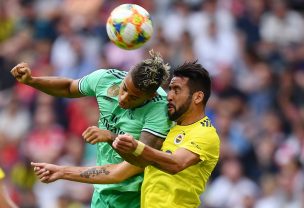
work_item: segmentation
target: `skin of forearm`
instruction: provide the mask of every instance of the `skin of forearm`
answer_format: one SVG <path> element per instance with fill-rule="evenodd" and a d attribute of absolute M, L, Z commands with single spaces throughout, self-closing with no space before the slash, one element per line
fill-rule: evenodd
<path fill-rule="evenodd" d="M 144 158 L 133 156 L 135 155 L 129 154 L 125 154 L 120 152 L 116 150 L 121 157 L 125 159 L 124 160 L 133 165 L 143 168 L 149 165 L 150 165 L 150 163 L 143 159 Z"/>
<path fill-rule="evenodd" d="M 113 167 L 109 166 L 104 166 L 84 167 L 71 167 L 65 166 L 63 167 L 62 168 L 62 175 L 61 179 L 86 183 L 97 184 L 120 183 L 121 179 L 115 174 L 115 170 Z"/>
<path fill-rule="evenodd" d="M 72 79 L 56 77 L 33 77 L 32 79 L 28 81 L 27 85 L 31 86 L 41 91 L 53 96 L 60 97 L 66 97 L 71 98 L 76 97 L 80 97 L 80 95 L 73 95 L 70 90 L 70 86 L 73 80 Z"/>
<path fill-rule="evenodd" d="M 145 146 L 143 153 L 140 156 L 140 157 L 144 162 L 145 160 L 145 164 L 149 164 L 158 168 L 159 169 L 171 174 L 175 174 L 179 172 L 179 171 L 183 169 L 181 164 L 176 160 L 172 154 L 170 154 L 160 151 L 154 149 L 148 146 Z"/>

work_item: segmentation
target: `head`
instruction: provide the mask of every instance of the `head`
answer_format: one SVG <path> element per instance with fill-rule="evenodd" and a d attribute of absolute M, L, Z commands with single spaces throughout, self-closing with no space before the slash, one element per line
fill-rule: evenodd
<path fill-rule="evenodd" d="M 211 80 L 208 71 L 195 61 L 191 63 L 185 63 L 174 70 L 172 79 L 169 86 L 168 99 L 168 113 L 171 120 L 177 121 L 182 118 L 185 113 L 191 112 L 198 113 L 200 110 L 202 114 L 210 95 L 211 87 Z"/>
<path fill-rule="evenodd" d="M 126 109 L 138 107 L 155 96 L 158 88 L 168 79 L 169 75 L 169 70 L 170 68 L 168 64 L 165 64 L 159 53 L 154 53 L 152 49 L 150 52 L 151 58 L 144 60 L 131 69 L 121 84 L 119 92 L 119 104 L 121 107 Z"/>

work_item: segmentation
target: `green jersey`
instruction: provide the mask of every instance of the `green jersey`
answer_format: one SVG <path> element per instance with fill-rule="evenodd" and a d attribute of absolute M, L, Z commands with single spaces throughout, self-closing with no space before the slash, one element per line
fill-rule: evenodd
<path fill-rule="evenodd" d="M 158 95 L 141 106 L 133 109 L 122 109 L 118 103 L 118 94 L 120 85 L 127 73 L 125 72 L 113 69 L 100 69 L 82 78 L 79 82 L 79 91 L 83 94 L 89 96 L 95 96 L 99 105 L 100 117 L 98 123 L 99 128 L 109 130 L 117 134 L 123 134 L 127 133 L 131 135 L 136 139 L 139 139 L 141 132 L 145 131 L 164 139 L 169 131 L 171 124 L 167 116 L 167 107 L 166 94 L 164 90 L 160 88 L 157 91 Z M 143 174 L 134 176 L 118 184 L 94 184 L 95 191 L 100 192 L 104 190 L 133 191 L 139 191 L 141 183 L 143 179 Z M 114 164 L 124 161 L 108 143 L 101 142 L 96 144 L 97 146 L 97 165 Z"/>

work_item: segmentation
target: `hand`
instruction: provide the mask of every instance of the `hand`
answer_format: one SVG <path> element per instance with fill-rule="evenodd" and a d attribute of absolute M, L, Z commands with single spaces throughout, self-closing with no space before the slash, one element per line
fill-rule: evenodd
<path fill-rule="evenodd" d="M 113 143 L 113 147 L 119 151 L 123 153 L 133 153 L 135 150 L 138 144 L 136 140 L 130 135 L 126 134 L 122 135 L 117 136 Z"/>
<path fill-rule="evenodd" d="M 61 178 L 63 174 L 61 171 L 61 167 L 56 165 L 45 163 L 37 163 L 31 162 L 31 164 L 34 168 L 34 171 L 37 176 L 41 182 L 46 183 L 50 183 L 55 181 Z"/>
<path fill-rule="evenodd" d="M 18 81 L 25 84 L 29 83 L 32 78 L 31 74 L 31 70 L 28 65 L 27 63 L 22 62 L 15 66 L 11 71 L 11 73 L 16 79 Z"/>
<path fill-rule="evenodd" d="M 99 128 L 95 126 L 90 126 L 92 127 L 89 127 L 84 131 L 82 135 L 85 141 L 91 144 L 96 144 L 98 142 L 107 142 L 112 140 L 112 132 L 108 130 L 104 130 L 100 129 Z"/>

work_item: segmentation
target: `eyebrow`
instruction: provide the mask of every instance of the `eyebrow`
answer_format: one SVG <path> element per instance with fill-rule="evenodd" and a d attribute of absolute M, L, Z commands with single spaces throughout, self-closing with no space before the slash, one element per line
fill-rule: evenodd
<path fill-rule="evenodd" d="M 181 89 L 181 86 L 180 85 L 176 85 L 172 84 L 174 85 L 169 85 L 169 89 Z"/>

